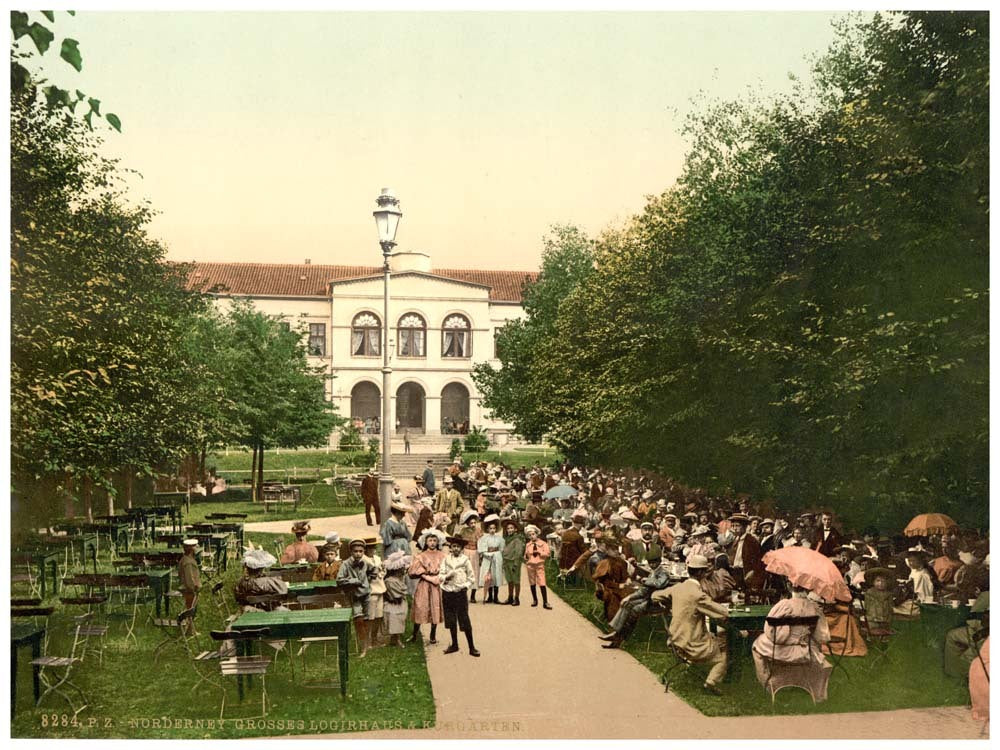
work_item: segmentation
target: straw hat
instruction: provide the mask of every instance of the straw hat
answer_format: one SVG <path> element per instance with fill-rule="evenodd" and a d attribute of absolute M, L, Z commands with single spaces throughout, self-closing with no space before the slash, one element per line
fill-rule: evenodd
<path fill-rule="evenodd" d="M 262 549 L 251 549 L 246 552 L 243 559 L 243 563 L 248 569 L 259 570 L 269 568 L 277 562 L 277 559 L 267 551 Z"/>
<path fill-rule="evenodd" d="M 419 549 L 423 550 L 426 549 L 427 539 L 431 536 L 438 538 L 438 549 L 443 546 L 447 539 L 446 535 L 438 529 L 432 528 L 428 528 L 422 532 L 416 543 Z"/>

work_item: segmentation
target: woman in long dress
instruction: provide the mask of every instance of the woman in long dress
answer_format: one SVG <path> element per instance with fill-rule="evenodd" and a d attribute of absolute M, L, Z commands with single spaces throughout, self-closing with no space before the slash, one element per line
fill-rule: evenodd
<path fill-rule="evenodd" d="M 479 517 L 475 510 L 469 509 L 462 513 L 459 522 L 459 528 L 455 536 L 463 538 L 466 544 L 465 553 L 469 558 L 472 565 L 473 572 L 470 602 L 475 604 L 479 578 L 479 564 L 478 541 L 483 534 L 478 525 Z"/>
<path fill-rule="evenodd" d="M 499 603 L 498 598 L 499 587 L 504 583 L 503 564 L 504 539 L 498 532 L 499 517 L 493 513 L 485 518 L 486 532 L 477 542 L 477 551 L 480 556 L 479 588 L 489 589 L 485 603 Z"/>
<path fill-rule="evenodd" d="M 827 621 L 818 604 L 807 598 L 807 589 L 791 586 L 791 596 L 776 603 L 769 612 L 768 618 L 792 618 L 817 617 L 816 625 L 796 624 L 777 626 L 765 625 L 765 630 L 753 643 L 752 650 L 757 679 L 766 689 L 772 681 L 777 688 L 783 684 L 784 671 L 792 672 L 809 685 L 809 690 L 816 702 L 825 701 L 827 685 L 832 666 L 825 658 L 820 647 L 831 639 Z"/>
<path fill-rule="evenodd" d="M 407 599 L 408 591 L 405 575 L 412 563 L 412 557 L 398 550 L 386 558 L 384 565 L 386 572 L 384 581 L 386 589 L 384 595 L 384 617 L 390 638 L 390 646 L 394 645 L 402 648 L 401 636 L 405 633 L 405 626 L 408 609 Z"/>
<path fill-rule="evenodd" d="M 398 550 L 410 554 L 410 543 L 412 535 L 408 527 L 403 521 L 403 515 L 411 508 L 401 502 L 395 501 L 390 504 L 391 517 L 384 522 L 381 529 L 381 536 L 383 544 L 383 555 L 387 557 L 393 552 Z"/>
<path fill-rule="evenodd" d="M 415 642 L 420 636 L 420 625 L 425 623 L 431 626 L 429 643 L 433 644 L 437 643 L 436 636 L 437 625 L 443 621 L 443 609 L 439 575 L 441 564 L 445 557 L 445 552 L 440 548 L 447 537 L 437 529 L 426 529 L 416 543 L 421 552 L 414 558 L 409 571 L 410 578 L 417 581 L 413 599 L 413 617 L 414 627 L 411 641 Z"/>

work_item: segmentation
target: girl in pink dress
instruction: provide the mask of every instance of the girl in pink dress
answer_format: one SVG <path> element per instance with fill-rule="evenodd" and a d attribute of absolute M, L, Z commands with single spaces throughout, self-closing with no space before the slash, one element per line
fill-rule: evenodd
<path fill-rule="evenodd" d="M 420 625 L 426 623 L 431 625 L 429 643 L 435 644 L 437 624 L 443 622 L 443 610 L 439 576 L 440 568 L 446 553 L 440 549 L 446 537 L 442 532 L 432 528 L 424 531 L 416 543 L 421 552 L 415 556 L 409 570 L 410 577 L 418 581 L 413 598 L 413 616 L 414 628 L 410 641 L 415 642 L 420 636 Z"/>

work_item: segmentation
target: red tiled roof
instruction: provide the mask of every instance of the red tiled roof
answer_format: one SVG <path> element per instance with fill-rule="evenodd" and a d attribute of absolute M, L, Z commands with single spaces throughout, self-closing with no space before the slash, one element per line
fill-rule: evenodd
<path fill-rule="evenodd" d="M 226 263 L 196 262 L 192 264 L 188 279 L 188 288 L 198 288 L 206 292 L 238 295 L 327 296 L 327 282 L 379 274 L 383 271 L 380 266 L 351 266 L 304 264 Z M 535 281 L 538 272 L 482 270 L 432 269 L 431 274 L 490 287 L 489 298 L 493 301 L 521 302 L 524 281 Z"/>

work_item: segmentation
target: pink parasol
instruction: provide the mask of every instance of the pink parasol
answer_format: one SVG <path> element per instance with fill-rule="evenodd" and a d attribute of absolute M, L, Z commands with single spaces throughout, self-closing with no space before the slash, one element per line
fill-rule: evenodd
<path fill-rule="evenodd" d="M 828 602 L 840 601 L 850 602 L 852 597 L 842 575 L 834 563 L 824 555 L 807 547 L 792 546 L 771 551 L 765 554 L 763 558 L 767 571 L 787 577 L 792 584 L 810 590 Z"/>
<path fill-rule="evenodd" d="M 918 536 L 927 536 L 945 533 L 951 529 L 958 528 L 958 524 L 952 519 L 946 515 L 938 513 L 929 513 L 919 515 L 912 519 L 903 532 L 904 535 L 909 537 Z"/>

